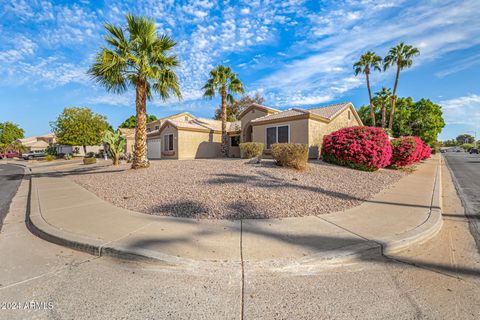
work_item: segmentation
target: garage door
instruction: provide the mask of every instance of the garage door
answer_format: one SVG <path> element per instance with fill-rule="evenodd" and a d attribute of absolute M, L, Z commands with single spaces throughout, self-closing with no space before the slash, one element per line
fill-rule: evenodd
<path fill-rule="evenodd" d="M 150 159 L 160 159 L 161 157 L 161 139 L 150 139 L 148 140 L 147 141 L 147 158 Z"/>

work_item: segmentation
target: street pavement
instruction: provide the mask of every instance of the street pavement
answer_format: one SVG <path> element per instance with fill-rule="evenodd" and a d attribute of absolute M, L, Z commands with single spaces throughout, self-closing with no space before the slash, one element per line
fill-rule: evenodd
<path fill-rule="evenodd" d="M 20 166 L 11 164 L 2 164 L 0 161 L 0 231 L 2 228 L 3 222 L 8 211 L 11 200 L 15 194 L 22 178 L 24 169 Z"/>
<path fill-rule="evenodd" d="M 23 222 L 29 185 L 23 181 L 15 198 L 0 238 L 0 319 L 392 319 L 480 319 L 480 257 L 470 234 L 461 203 L 456 194 L 447 169 L 443 166 L 443 208 L 445 219 L 442 230 L 428 242 L 416 245 L 395 256 L 367 259 L 291 273 L 274 271 L 257 264 L 244 264 L 244 281 L 242 281 L 242 264 L 223 266 L 220 261 L 207 268 L 186 269 L 143 262 L 118 260 L 107 257 L 95 257 L 46 242 L 30 234 Z M 16 310 L 1 308 L 5 303 L 18 302 L 33 302 L 42 303 L 47 307 Z"/>
<path fill-rule="evenodd" d="M 470 229 L 476 240 L 480 251 L 480 155 L 476 154 L 470 154 L 463 152 L 458 153 L 454 152 L 447 152 L 444 155 L 450 169 L 453 173 L 455 183 L 470 221 Z"/>

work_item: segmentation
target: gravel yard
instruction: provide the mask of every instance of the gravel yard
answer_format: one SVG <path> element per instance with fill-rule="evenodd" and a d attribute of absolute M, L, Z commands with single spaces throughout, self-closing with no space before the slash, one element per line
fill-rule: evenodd
<path fill-rule="evenodd" d="M 103 167 L 95 168 L 96 173 L 70 175 L 70 178 L 107 201 L 124 208 L 150 214 L 197 218 L 224 219 L 292 217 L 321 214 L 344 210 L 353 207 L 370 198 L 383 189 L 387 188 L 406 174 L 402 171 L 388 170 L 380 170 L 376 172 L 363 172 L 328 164 L 318 161 L 310 162 L 307 170 L 301 172 L 276 166 L 272 161 L 264 160 L 260 165 L 246 164 L 246 160 L 232 159 L 213 159 L 209 160 L 168 160 L 152 161 L 149 169 L 139 170 L 129 170 L 129 165 Z"/>

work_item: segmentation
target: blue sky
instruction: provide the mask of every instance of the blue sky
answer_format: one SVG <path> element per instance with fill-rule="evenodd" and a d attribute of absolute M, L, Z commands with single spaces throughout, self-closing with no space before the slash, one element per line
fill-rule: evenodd
<path fill-rule="evenodd" d="M 268 1 L 172 1 L 52 1 L 0 0 L 0 121 L 12 121 L 22 126 L 28 135 L 49 133 L 49 123 L 67 106 L 87 106 L 107 116 L 109 122 L 115 127 L 134 112 L 134 91 L 121 95 L 110 94 L 90 80 L 86 72 L 103 41 L 103 22 L 125 24 L 125 13 L 148 16 L 155 19 L 159 32 L 171 35 L 178 43 L 175 49 L 183 65 L 178 69 L 184 100 L 162 102 L 157 97 L 147 105 L 148 112 L 159 117 L 181 111 L 188 111 L 198 116 L 211 117 L 220 100 L 203 100 L 201 89 L 211 68 L 219 64 L 229 64 L 246 85 L 249 93 L 259 92 L 266 98 L 265 104 L 282 109 L 351 101 L 357 107 L 367 103 L 368 96 L 363 77 L 354 77 L 352 65 L 364 51 L 372 50 L 383 57 L 390 47 L 401 41 L 414 45 L 422 51 L 412 68 L 401 73 L 398 96 L 411 96 L 415 99 L 428 98 L 442 105 L 447 125 L 439 138 L 446 139 L 467 132 L 480 131 L 480 18 L 480 1 L 387 1 L 383 0 L 333 1 L 272 0 Z M 394 75 L 392 71 L 372 74 L 373 91 L 393 86 Z"/>

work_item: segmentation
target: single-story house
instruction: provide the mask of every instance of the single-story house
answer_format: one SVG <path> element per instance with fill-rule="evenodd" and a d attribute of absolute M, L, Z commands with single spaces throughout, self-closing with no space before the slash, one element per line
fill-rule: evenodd
<path fill-rule="evenodd" d="M 16 140 L 16 142 L 20 143 L 26 150 L 27 152 L 36 151 L 43 151 L 45 150 L 51 145 L 55 142 L 55 135 L 52 133 L 49 134 L 41 136 L 34 136 Z"/>
<path fill-rule="evenodd" d="M 293 108 L 283 111 L 257 104 L 252 104 L 239 115 L 239 122 L 227 122 L 227 132 L 229 136 L 229 157 L 240 157 L 239 142 L 260 142 L 265 144 L 265 154 L 269 155 L 271 143 L 302 143 L 310 145 L 309 158 L 318 158 L 323 140 L 323 136 L 344 127 L 363 125 L 354 107 L 350 102 L 305 109 L 301 108 Z M 180 159 L 213 158 L 220 156 L 221 134 L 221 121 L 196 117 L 185 112 L 151 122 L 147 126 L 147 147 L 149 159 Z"/>
<path fill-rule="evenodd" d="M 125 151 L 123 151 L 127 154 L 133 154 L 135 142 L 135 128 L 118 128 L 118 133 L 126 139 Z"/>

